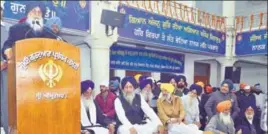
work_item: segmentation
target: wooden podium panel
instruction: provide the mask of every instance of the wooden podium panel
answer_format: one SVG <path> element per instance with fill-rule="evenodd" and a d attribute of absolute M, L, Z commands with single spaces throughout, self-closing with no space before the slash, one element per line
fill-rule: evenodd
<path fill-rule="evenodd" d="M 80 56 L 80 52 L 79 48 L 64 42 L 51 39 L 35 38 L 37 39 L 28 39 L 16 42 L 16 44 L 13 49 L 13 57 L 8 67 L 8 85 L 9 125 L 10 133 L 15 134 L 80 134 Z"/>

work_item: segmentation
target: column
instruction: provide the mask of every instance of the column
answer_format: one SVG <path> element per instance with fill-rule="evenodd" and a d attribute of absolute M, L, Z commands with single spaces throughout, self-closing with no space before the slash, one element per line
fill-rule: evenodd
<path fill-rule="evenodd" d="M 217 58 L 216 60 L 220 63 L 220 82 L 224 80 L 225 74 L 225 67 L 232 66 L 233 66 L 236 60 L 234 56 L 235 37 L 234 32 L 234 23 L 235 9 L 235 5 L 236 1 L 223 1 L 223 16 L 225 16 L 227 17 L 226 22 L 226 48 L 225 57 L 221 58 Z"/>
<path fill-rule="evenodd" d="M 96 95 L 100 92 L 99 90 L 99 86 L 101 82 L 105 80 L 109 80 L 110 62 L 110 46 L 115 42 L 111 39 L 107 38 L 105 40 L 104 36 L 103 38 L 100 38 L 93 40 L 90 41 L 91 51 L 91 77 L 95 84 L 95 95 Z M 89 58 L 88 60 L 90 60 Z"/>
<path fill-rule="evenodd" d="M 235 5 L 236 1 L 223 1 L 223 16 L 225 16 L 227 17 L 226 22 L 226 49 L 225 56 L 228 57 L 232 57 L 234 56 L 235 42 L 234 28 L 235 20 L 234 22 L 235 18 Z"/>
<path fill-rule="evenodd" d="M 101 82 L 105 80 L 109 80 L 109 76 L 110 66 L 109 67 L 110 61 L 110 46 L 118 40 L 117 28 L 114 29 L 113 35 L 108 37 L 105 33 L 105 25 L 101 24 L 101 18 L 102 10 L 105 9 L 109 10 L 116 11 L 119 3 L 116 1 L 92 1 L 91 4 L 92 9 L 91 12 L 91 35 L 85 38 L 85 42 L 86 42 L 90 45 L 91 49 L 91 77 L 95 84 L 95 95 L 97 95 L 100 91 L 99 86 Z"/>

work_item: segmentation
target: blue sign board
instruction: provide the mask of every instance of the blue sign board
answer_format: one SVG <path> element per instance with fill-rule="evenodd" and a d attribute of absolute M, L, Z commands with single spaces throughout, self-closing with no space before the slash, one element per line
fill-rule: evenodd
<path fill-rule="evenodd" d="M 178 48 L 190 51 L 195 51 L 223 55 L 225 54 L 225 33 L 218 31 L 199 26 L 169 18 L 164 16 L 158 15 L 122 5 L 120 5 L 118 11 L 121 13 L 125 13 L 126 15 L 124 28 L 119 28 L 118 31 L 120 37 L 142 41 L 149 43 L 155 43 L 163 46 L 172 47 Z"/>
<path fill-rule="evenodd" d="M 115 69 L 133 70 L 140 71 L 160 72 L 177 73 L 183 73 L 184 71 L 184 62 L 185 58 L 183 54 L 179 54 L 171 53 L 156 51 L 127 47 L 115 45 L 111 47 L 110 56 L 110 68 Z"/>
<path fill-rule="evenodd" d="M 56 16 L 61 18 L 64 29 L 65 28 L 73 29 L 78 30 L 85 31 L 89 30 L 90 22 L 89 17 L 90 19 L 90 9 L 91 5 L 90 1 L 86 1 L 82 0 L 76 1 L 56 0 L 52 0 L 54 1 L 34 1 L 37 2 L 43 2 L 46 8 L 46 13 L 44 14 L 45 20 L 51 17 Z M 25 13 L 28 3 L 28 1 L 5 1 L 4 6 L 4 17 L 11 19 L 19 20 L 27 15 Z"/>
<path fill-rule="evenodd" d="M 238 33 L 236 37 L 236 42 L 235 51 L 236 55 L 256 55 L 267 54 L 267 40 L 268 36 L 267 33 L 267 29 L 261 29 L 263 30 L 250 31 L 246 32 Z"/>

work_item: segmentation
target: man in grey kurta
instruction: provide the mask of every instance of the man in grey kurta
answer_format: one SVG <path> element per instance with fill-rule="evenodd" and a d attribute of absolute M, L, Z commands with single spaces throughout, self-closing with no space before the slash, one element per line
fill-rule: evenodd
<path fill-rule="evenodd" d="M 212 117 L 205 128 L 206 131 L 210 131 L 214 133 L 215 134 L 235 134 L 235 129 L 233 120 L 230 115 L 230 111 L 232 106 L 232 102 L 230 100 L 226 100 L 218 103 L 216 107 L 217 111 L 217 114 Z"/>
<path fill-rule="evenodd" d="M 1 123 L 4 128 L 6 134 L 7 134 L 8 130 L 8 105 L 7 98 L 8 94 L 7 85 L 7 64 L 1 56 L 1 89 Z M 8 36 L 8 26 L 7 24 L 3 22 L 3 11 L 4 7 L 1 0 L 1 49 L 3 48 L 4 40 L 5 42 Z"/>
<path fill-rule="evenodd" d="M 230 124 L 224 124 L 223 122 L 220 118 L 220 114 L 215 114 L 217 115 L 214 115 L 206 126 L 205 130 L 208 131 L 210 131 L 214 133 L 215 134 L 235 134 L 234 122 L 232 120 Z"/>
<path fill-rule="evenodd" d="M 230 100 L 232 103 L 231 113 L 231 117 L 232 117 L 234 121 L 238 115 L 240 110 L 238 106 L 237 98 L 236 98 L 235 94 L 232 94 L 231 91 L 233 88 L 233 82 L 231 80 L 227 79 L 228 80 L 224 80 L 221 85 L 220 91 L 215 91 L 217 92 L 212 93 L 211 97 L 209 98 L 205 105 L 205 110 L 209 118 L 209 119 L 214 115 L 217 113 L 216 110 L 216 105 L 220 102 L 226 100 Z"/>

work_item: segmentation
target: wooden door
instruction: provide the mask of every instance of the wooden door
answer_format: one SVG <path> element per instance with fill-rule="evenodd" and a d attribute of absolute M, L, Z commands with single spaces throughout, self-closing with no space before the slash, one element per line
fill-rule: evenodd
<path fill-rule="evenodd" d="M 194 65 L 194 82 L 197 83 L 195 82 L 201 81 L 205 84 L 210 84 L 210 64 L 205 63 L 201 63 L 195 62 Z"/>

